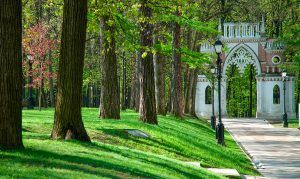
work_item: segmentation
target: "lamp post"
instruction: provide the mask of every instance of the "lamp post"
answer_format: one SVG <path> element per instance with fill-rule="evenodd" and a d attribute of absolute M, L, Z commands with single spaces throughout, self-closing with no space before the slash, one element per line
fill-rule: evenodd
<path fill-rule="evenodd" d="M 286 97 L 286 82 L 288 78 L 287 74 L 286 72 L 282 72 L 283 88 L 283 92 L 284 96 L 283 99 L 284 97 L 283 104 L 283 117 L 282 115 L 283 123 L 283 127 L 288 127 L 288 122 L 286 110 L 286 102 L 285 97 L 286 99 L 285 95 Z"/>
<path fill-rule="evenodd" d="M 211 95 L 212 99 L 211 97 L 212 103 L 212 110 L 211 121 L 211 125 L 212 129 L 214 129 L 215 131 L 216 127 L 216 118 L 214 114 L 215 113 L 214 110 L 214 87 L 215 83 L 214 85 L 216 72 L 217 71 L 214 66 L 212 69 L 211 67 L 211 73 L 213 74 L 212 81 L 212 93 Z"/>
<path fill-rule="evenodd" d="M 225 145 L 224 138 L 224 126 L 221 119 L 221 76 L 222 78 L 221 71 L 221 66 L 222 62 L 221 57 L 222 49 L 223 45 L 221 41 L 219 40 L 217 40 L 214 45 L 215 49 L 215 51 L 218 57 L 217 60 L 217 70 L 218 88 L 218 111 L 219 109 L 218 118 L 218 124 L 216 129 L 216 133 L 217 139 L 218 144 Z"/>

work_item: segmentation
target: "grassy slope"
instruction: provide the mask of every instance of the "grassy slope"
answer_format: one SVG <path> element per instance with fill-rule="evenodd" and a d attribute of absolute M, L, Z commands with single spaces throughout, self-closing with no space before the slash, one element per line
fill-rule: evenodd
<path fill-rule="evenodd" d="M 23 124 L 24 144 L 27 150 L 11 152 L 0 152 L 0 175 L 12 176 L 16 177 L 25 176 L 32 178 L 50 177 L 65 178 L 87 178 L 104 177 L 113 178 L 117 177 L 128 178 L 134 177 L 161 178 L 217 178 L 204 170 L 191 166 L 184 165 L 181 161 L 201 161 L 201 164 L 207 167 L 216 167 L 235 168 L 241 173 L 255 175 L 256 171 L 252 168 L 251 164 L 228 134 L 226 134 L 226 148 L 216 145 L 215 140 L 215 135 L 207 123 L 194 119 L 187 119 L 182 121 L 169 116 L 165 117 L 159 116 L 159 126 L 154 126 L 142 123 L 138 121 L 138 115 L 131 111 L 122 113 L 122 120 L 117 121 L 107 120 L 98 120 L 97 115 L 98 109 L 83 109 L 83 117 L 86 128 L 93 141 L 92 144 L 84 143 L 73 141 L 53 141 L 48 138 L 51 131 L 53 123 L 53 110 L 46 110 L 41 112 L 24 110 L 23 115 Z M 121 129 L 140 129 L 150 134 L 151 139 L 142 139 L 129 136 Z"/>

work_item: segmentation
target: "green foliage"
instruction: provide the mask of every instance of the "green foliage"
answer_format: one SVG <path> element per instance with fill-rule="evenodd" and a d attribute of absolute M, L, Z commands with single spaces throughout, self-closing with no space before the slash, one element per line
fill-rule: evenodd
<path fill-rule="evenodd" d="M 245 69 L 244 74 L 240 74 L 239 71 L 236 66 L 232 66 L 228 69 L 227 74 L 228 77 L 226 91 L 227 89 L 227 108 L 228 116 L 233 117 L 248 117 L 250 112 L 252 116 L 255 116 L 256 110 L 256 81 L 254 77 L 256 73 L 254 69 L 253 73 L 252 90 L 250 90 L 250 69 L 251 71 L 250 65 Z M 252 92 L 252 111 L 249 111 L 250 97 L 250 92 Z"/>
<path fill-rule="evenodd" d="M 216 167 L 235 168 L 240 172 L 244 174 L 254 175 L 258 174 L 252 166 L 250 162 L 228 133 L 225 133 L 226 147 L 222 147 L 215 142 L 215 133 L 206 122 L 190 118 L 186 118 L 186 120 L 179 120 L 169 116 L 164 117 L 160 116 L 158 118 L 160 125 L 156 126 L 149 125 L 138 121 L 138 114 L 131 111 L 121 113 L 122 120 L 99 120 L 97 117 L 98 109 L 90 109 L 82 108 L 83 119 L 86 128 L 92 140 L 92 144 L 83 143 L 74 141 L 54 141 L 50 139 L 50 135 L 53 123 L 53 109 L 42 111 L 44 112 L 23 110 L 23 122 L 24 144 L 26 149 L 22 151 L 6 152 L 0 152 L 0 175 L 7 177 L 28 177 L 32 178 L 36 177 L 41 178 L 53 177 L 74 178 L 80 177 L 89 178 L 105 177 L 114 178 L 116 177 L 121 178 L 143 177 L 150 178 L 216 178 L 218 177 L 201 168 L 198 168 L 184 164 L 183 161 L 200 161 L 202 166 L 207 167 Z M 151 137 L 147 139 L 133 137 L 127 134 L 123 129 L 139 129 L 148 133 Z"/>

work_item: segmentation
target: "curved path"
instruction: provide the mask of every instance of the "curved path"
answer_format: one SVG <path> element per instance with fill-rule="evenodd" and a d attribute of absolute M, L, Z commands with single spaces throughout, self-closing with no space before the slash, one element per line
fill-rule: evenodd
<path fill-rule="evenodd" d="M 300 178 L 300 130 L 296 129 L 284 128 L 275 128 L 266 121 L 259 119 L 224 119 L 224 124 L 226 128 L 249 156 L 262 175 L 267 178 Z"/>

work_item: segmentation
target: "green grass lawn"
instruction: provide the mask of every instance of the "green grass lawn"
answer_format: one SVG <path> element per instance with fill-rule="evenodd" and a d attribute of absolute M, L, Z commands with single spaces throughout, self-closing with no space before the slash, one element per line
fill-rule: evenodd
<path fill-rule="evenodd" d="M 288 127 L 291 128 L 299 128 L 299 120 L 297 119 L 289 119 L 288 122 L 289 123 Z M 271 124 L 275 127 L 279 127 L 279 128 L 283 127 L 282 124 L 283 126 L 282 122 L 271 122 Z"/>
<path fill-rule="evenodd" d="M 299 128 L 299 120 L 297 119 L 290 119 L 289 122 L 289 127 L 292 128 Z"/>
<path fill-rule="evenodd" d="M 142 123 L 138 119 L 138 114 L 132 111 L 128 111 L 121 114 L 123 120 L 101 120 L 97 117 L 98 109 L 91 109 L 83 108 L 83 118 L 85 126 L 92 140 L 92 143 L 84 143 L 76 141 L 54 141 L 49 138 L 53 124 L 53 109 L 40 111 L 23 110 L 23 135 L 25 150 L 5 152 L 0 151 L 0 175 L 6 177 L 39 178 L 94 178 L 98 177 L 103 178 L 193 178 L 217 178 L 219 177 L 208 172 L 204 169 L 184 164 L 183 161 L 199 161 L 203 167 L 230 168 L 236 168 L 241 174 L 258 175 L 257 171 L 253 168 L 250 162 L 228 133 L 225 134 L 226 142 L 227 147 L 223 147 L 216 144 L 214 132 L 205 121 L 189 118 L 182 120 L 176 119 L 170 116 L 159 116 L 159 125 L 155 126 Z M 127 134 L 123 129 L 139 129 L 148 133 L 151 137 L 147 139 L 134 137 Z"/>

